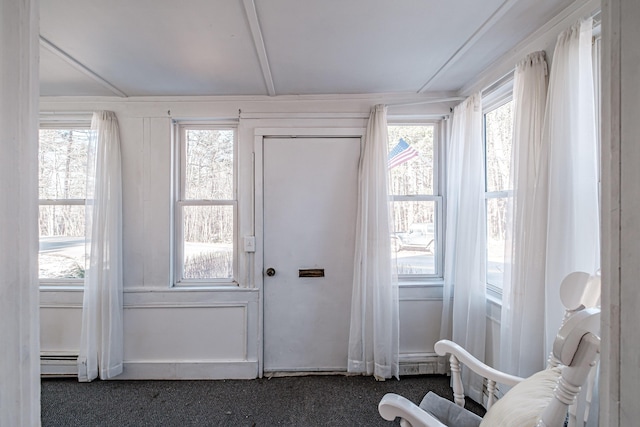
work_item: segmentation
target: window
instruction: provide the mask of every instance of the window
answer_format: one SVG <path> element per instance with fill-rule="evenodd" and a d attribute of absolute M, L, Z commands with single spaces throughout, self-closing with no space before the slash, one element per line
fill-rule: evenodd
<path fill-rule="evenodd" d="M 177 284 L 235 284 L 237 251 L 236 243 L 237 213 L 235 157 L 236 133 L 234 128 L 220 128 L 211 126 L 179 125 L 178 130 L 178 177 L 175 213 L 176 246 L 175 251 L 175 280 Z"/>
<path fill-rule="evenodd" d="M 486 194 L 487 244 L 487 285 L 489 290 L 501 293 L 505 262 L 505 253 L 507 218 L 507 205 L 512 194 L 510 186 L 511 153 L 513 118 L 513 101 L 510 100 L 484 114 L 485 169 L 486 173 Z"/>
<path fill-rule="evenodd" d="M 437 174 L 437 150 L 435 125 L 392 125 L 388 127 L 389 149 L 389 174 L 393 224 L 394 230 L 391 237 L 393 255 L 396 260 L 398 276 L 400 280 L 441 277 L 439 249 L 441 196 L 438 195 Z"/>
<path fill-rule="evenodd" d="M 39 277 L 42 283 L 74 283 L 81 284 L 85 274 L 85 209 L 87 162 L 87 150 L 91 131 L 87 122 L 87 128 L 41 128 L 39 134 Z"/>

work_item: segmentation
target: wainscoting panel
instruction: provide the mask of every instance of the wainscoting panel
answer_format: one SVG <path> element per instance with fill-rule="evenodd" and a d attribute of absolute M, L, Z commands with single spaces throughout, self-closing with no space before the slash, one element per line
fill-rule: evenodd
<path fill-rule="evenodd" d="M 235 288 L 163 290 L 131 289 L 125 290 L 124 315 L 124 373 L 116 379 L 209 379 L 256 378 L 258 374 L 258 291 Z M 41 358 L 42 374 L 50 376 L 73 376 L 77 374 L 76 361 L 79 351 L 82 309 L 82 292 L 77 290 L 73 292 L 55 289 L 41 291 Z"/>
<path fill-rule="evenodd" d="M 400 375 L 411 375 L 445 373 L 446 366 L 434 352 L 434 346 L 440 337 L 440 320 L 442 312 L 442 285 L 419 285 L 417 286 L 402 286 L 399 291 L 400 331 Z"/>
<path fill-rule="evenodd" d="M 175 306 L 149 305 L 129 306 L 125 308 L 124 326 L 126 331 L 124 344 L 125 352 L 125 361 L 188 361 L 199 362 L 219 360 L 247 360 L 247 337 L 246 333 L 247 317 L 247 304 L 227 305 L 204 304 Z"/>
<path fill-rule="evenodd" d="M 80 338 L 82 311 L 81 305 L 70 305 L 41 306 L 40 317 L 41 354 L 49 355 L 61 355 L 78 354 Z"/>

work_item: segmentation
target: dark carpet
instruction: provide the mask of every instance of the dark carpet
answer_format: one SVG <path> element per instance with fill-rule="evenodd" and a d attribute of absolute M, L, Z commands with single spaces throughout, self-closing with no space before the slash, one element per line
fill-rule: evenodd
<path fill-rule="evenodd" d="M 79 383 L 74 379 L 42 379 L 42 426 L 249 426 L 386 426 L 399 425 L 398 421 L 391 423 L 381 418 L 377 410 L 378 403 L 384 394 L 391 392 L 399 394 L 417 403 L 431 390 L 443 397 L 453 399 L 448 376 L 429 376 L 402 377 L 400 381 L 390 380 L 379 382 L 370 377 L 337 375 L 333 376 L 306 376 L 248 380 L 188 381 L 96 381 L 89 383 Z M 485 410 L 473 402 L 468 402 L 466 407 L 481 415 Z"/>

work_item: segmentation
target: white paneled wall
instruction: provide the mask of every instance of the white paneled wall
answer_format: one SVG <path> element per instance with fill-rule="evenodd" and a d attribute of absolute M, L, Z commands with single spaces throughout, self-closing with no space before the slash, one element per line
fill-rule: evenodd
<path fill-rule="evenodd" d="M 127 368 L 121 378 L 178 379 L 255 378 L 258 372 L 257 332 L 258 290 L 242 290 L 234 289 L 229 291 L 200 291 L 154 292 L 155 299 L 144 293 L 136 292 L 127 294 L 125 312 L 125 363 Z"/>
<path fill-rule="evenodd" d="M 261 276 L 254 272 L 254 254 L 241 252 L 239 262 L 239 287 L 172 288 L 172 119 L 232 119 L 238 121 L 239 151 L 238 166 L 239 236 L 253 235 L 254 202 L 254 143 L 256 128 L 364 128 L 370 107 L 381 100 L 371 97 L 300 99 L 294 97 L 281 100 L 244 98 L 218 100 L 214 99 L 124 100 L 108 98 L 86 99 L 41 99 L 41 111 L 76 112 L 104 109 L 116 112 L 120 124 L 122 144 L 123 202 L 125 369 L 120 378 L 207 378 L 255 378 L 260 374 L 262 353 L 261 342 Z M 408 366 L 404 373 L 432 373 L 436 368 L 433 346 L 439 335 L 442 294 L 441 285 L 433 284 L 402 288 L 400 293 L 401 329 L 401 362 Z M 78 349 L 82 298 L 81 288 L 48 288 L 41 291 L 42 340 L 42 356 L 74 354 Z M 426 104 L 411 107 L 411 111 L 396 109 L 399 113 L 432 118 L 448 112 L 450 105 Z M 59 365 L 61 372 L 74 373 L 74 366 L 68 362 Z M 48 365 L 48 374 L 55 372 L 55 366 Z M 239 111 L 246 117 L 238 119 Z M 259 246 L 261 236 L 256 236 Z"/>

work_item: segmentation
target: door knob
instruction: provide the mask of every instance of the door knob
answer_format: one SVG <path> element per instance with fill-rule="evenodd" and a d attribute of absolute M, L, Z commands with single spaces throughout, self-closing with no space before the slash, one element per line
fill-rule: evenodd
<path fill-rule="evenodd" d="M 274 276 L 276 272 L 274 268 L 268 268 L 266 271 L 267 276 Z"/>

